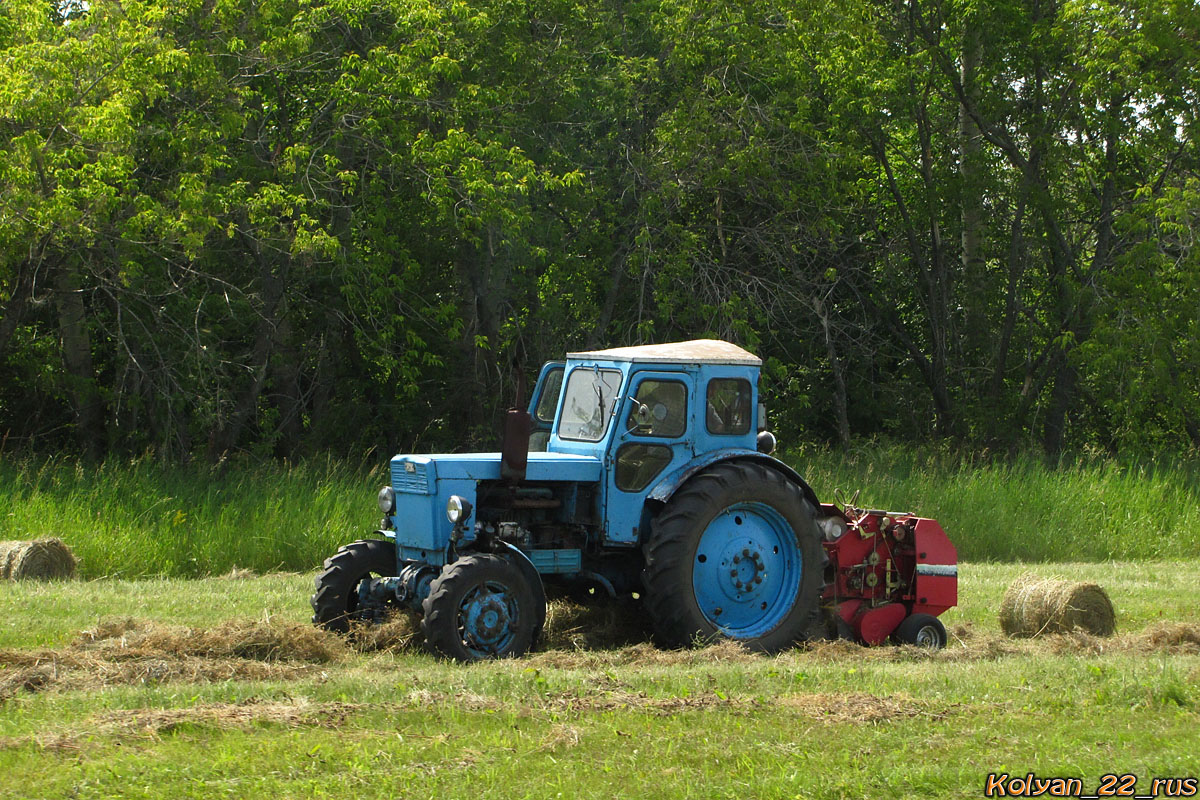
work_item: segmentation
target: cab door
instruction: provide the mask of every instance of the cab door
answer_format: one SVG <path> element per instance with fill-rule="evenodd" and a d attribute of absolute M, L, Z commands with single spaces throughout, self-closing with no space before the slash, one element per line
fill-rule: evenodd
<path fill-rule="evenodd" d="M 643 532 L 645 498 L 660 478 L 689 461 L 693 455 L 694 410 L 690 407 L 694 397 L 695 375 L 684 371 L 644 371 L 634 373 L 614 424 L 614 431 L 606 460 L 605 495 L 606 522 L 605 539 L 607 543 L 635 545 Z"/>
<path fill-rule="evenodd" d="M 534 452 L 546 451 L 551 429 L 554 422 L 562 387 L 565 362 L 553 361 L 543 365 L 530 400 L 528 410 L 532 424 L 529 451 Z"/>

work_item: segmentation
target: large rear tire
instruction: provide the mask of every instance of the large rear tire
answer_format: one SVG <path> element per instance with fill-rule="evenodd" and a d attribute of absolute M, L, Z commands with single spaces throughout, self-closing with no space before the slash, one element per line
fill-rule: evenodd
<path fill-rule="evenodd" d="M 800 487 L 766 465 L 750 462 L 726 462 L 712 467 L 691 479 L 676 493 L 656 519 L 644 551 L 646 565 L 643 574 L 648 609 L 658 640 L 669 648 L 721 638 L 732 639 L 758 651 L 777 652 L 807 638 L 820 620 L 819 596 L 822 586 L 824 558 L 813 510 Z"/>
<path fill-rule="evenodd" d="M 464 557 L 446 566 L 431 584 L 429 594 L 423 604 L 422 628 L 429 646 L 442 655 L 463 662 L 519 656 L 530 650 L 537 639 L 545 616 L 545 601 L 540 600 L 519 568 L 506 558 L 494 554 L 480 553 Z"/>
<path fill-rule="evenodd" d="M 324 569 L 315 579 L 315 592 L 310 601 L 314 610 L 313 623 L 343 634 L 348 631 L 351 621 L 361 619 L 375 619 L 380 609 L 360 608 L 358 588 L 361 581 L 374 576 L 383 577 L 395 575 L 397 568 L 397 555 L 394 543 L 384 540 L 360 540 L 343 546 L 324 562 Z"/>

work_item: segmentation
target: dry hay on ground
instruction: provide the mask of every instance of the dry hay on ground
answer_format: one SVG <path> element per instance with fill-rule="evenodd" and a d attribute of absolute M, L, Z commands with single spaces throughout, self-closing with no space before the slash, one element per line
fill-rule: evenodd
<path fill-rule="evenodd" d="M 339 727 L 352 713 L 364 707 L 360 704 L 333 702 L 313 703 L 304 698 L 286 702 L 266 702 L 252 698 L 235 704 L 223 703 L 199 705 L 181 708 L 163 708 L 131 709 L 107 712 L 94 718 L 95 726 L 88 726 L 101 731 L 127 731 L 154 734 L 167 733 L 183 725 L 196 724 L 213 724 L 223 727 L 246 727 L 253 724 L 270 723 L 292 727 L 300 726 Z"/>
<path fill-rule="evenodd" d="M 47 538 L 31 541 L 0 541 L 0 579 L 15 580 L 37 579 L 41 580 L 70 578 L 74 576 L 77 564 L 76 560 L 70 549 L 58 538 Z"/>
<path fill-rule="evenodd" d="M 1187 623 L 1167 622 L 1161 622 L 1147 628 L 1140 635 L 1146 650 L 1177 652 L 1195 654 L 1200 653 L 1200 625 Z"/>
<path fill-rule="evenodd" d="M 1007 636 L 1022 637 L 1034 637 L 1046 634 L 1065 634 L 1077 630 L 1097 636 L 1110 636 L 1115 630 L 1115 613 L 1112 603 L 1102 588 L 1096 584 L 1075 582 L 1059 579 L 1046 579 L 1030 574 L 1021 576 L 1010 585 L 1002 600 L 999 617 L 1002 630 Z"/>
<path fill-rule="evenodd" d="M 267 701 L 252 698 L 236 703 L 211 703 L 179 708 L 139 708 L 110 711 L 92 716 L 74 726 L 78 731 L 57 731 L 17 737 L 0 737 L 0 750 L 17 748 L 31 743 L 42 749 L 75 750 L 90 742 L 95 742 L 98 736 L 124 738 L 166 736 L 189 726 L 202 725 L 223 728 L 248 728 L 262 724 L 276 725 L 286 727 L 312 727 L 337 728 L 344 724 L 347 718 L 365 706 L 341 702 L 311 702 L 304 698 L 283 702 Z"/>
<path fill-rule="evenodd" d="M 827 722 L 839 723 L 873 724 L 920 716 L 942 718 L 947 715 L 948 709 L 935 707 L 924 701 L 919 701 L 906 695 L 890 695 L 885 697 L 861 692 L 844 693 L 819 693 L 786 695 L 773 702 L 812 718 Z"/>
<path fill-rule="evenodd" d="M 548 604 L 546 621 L 541 640 L 543 649 L 581 650 L 608 649 L 646 642 L 650 634 L 647 617 L 642 607 L 635 602 L 599 602 L 585 606 L 565 599 L 553 599 Z"/>
<path fill-rule="evenodd" d="M 311 673 L 320 665 L 340 660 L 349 653 L 344 643 L 334 635 L 308 625 L 254 621 L 231 621 L 210 629 L 174 627 L 146 621 L 120 620 L 107 622 L 78 635 L 72 643 L 61 649 L 0 650 L 0 702 L 17 693 L 39 691 L 51 688 L 80 689 L 116 685 L 253 680 L 294 679 Z"/>
<path fill-rule="evenodd" d="M 524 659 L 531 666 L 564 669 L 587 669 L 626 666 L 662 666 L 666 667 L 708 665 L 720 663 L 747 663 L 764 656 L 747 649 L 735 641 L 725 640 L 699 648 L 663 650 L 646 641 L 618 648 L 568 649 L 542 648 Z"/>
<path fill-rule="evenodd" d="M 348 645 L 356 651 L 362 653 L 386 651 L 416 651 L 423 647 L 423 638 L 418 621 L 413 615 L 401 613 L 380 624 L 374 624 L 363 622 L 353 623 L 346 641 Z"/>
<path fill-rule="evenodd" d="M 354 653 L 413 652 L 424 647 L 414 618 L 403 614 L 382 625 L 357 625 L 346 639 L 307 624 L 235 619 L 207 629 L 165 625 L 143 620 L 110 620 L 80 634 L 66 647 L 0 650 L 0 703 L 17 694 L 53 690 L 81 690 L 107 686 L 191 682 L 295 680 L 320 674 L 321 665 L 346 662 Z M 519 659 L 519 668 L 577 670 L 607 675 L 614 668 L 655 669 L 692 668 L 773 660 L 780 665 L 812 663 L 856 663 L 970 662 L 1039 655 L 1200 654 L 1200 624 L 1161 622 L 1141 631 L 1103 638 L 1080 630 L 1017 641 L 994 632 L 977 632 L 969 621 L 951 627 L 949 647 L 939 651 L 907 646 L 866 647 L 843 640 L 810 642 L 776 656 L 763 655 L 726 640 L 694 649 L 662 650 L 645 641 L 617 647 L 581 649 L 570 632 L 579 630 L 582 611 L 576 607 L 557 619 L 571 622 L 557 628 L 556 644 Z M 647 700 L 625 695 L 629 686 L 600 677 L 596 688 L 607 697 L 603 704 L 645 704 Z M 700 695 L 682 702 L 674 699 L 660 703 L 666 711 L 718 703 L 712 696 Z"/>
<path fill-rule="evenodd" d="M 298 623 L 248 620 L 230 620 L 215 627 L 206 629 L 164 625 L 150 621 L 127 619 L 106 622 L 79 635 L 70 647 L 112 656 L 132 652 L 213 658 L 232 657 L 272 662 L 283 661 L 323 663 L 337 660 L 345 655 L 345 647 L 338 637 L 314 626 Z"/>
<path fill-rule="evenodd" d="M 663 715 L 720 710 L 738 713 L 748 713 L 767 707 L 786 710 L 820 722 L 872 724 L 920 716 L 942 718 L 949 712 L 949 708 L 905 695 L 880 696 L 863 692 L 782 694 L 768 699 L 724 694 L 713 691 L 701 691 L 681 696 L 651 696 L 645 692 L 599 686 L 587 693 L 571 692 L 548 693 L 531 697 L 499 699 L 470 692 L 446 693 L 423 689 L 411 691 L 399 706 L 435 709 L 452 708 L 459 711 L 492 713 L 506 708 L 524 715 L 549 713 L 556 722 L 563 715 L 625 711 Z"/>

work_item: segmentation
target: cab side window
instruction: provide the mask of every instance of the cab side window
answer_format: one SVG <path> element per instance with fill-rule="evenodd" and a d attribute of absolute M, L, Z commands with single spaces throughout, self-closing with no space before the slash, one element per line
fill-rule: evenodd
<path fill-rule="evenodd" d="M 706 393 L 706 427 L 710 433 L 722 435 L 741 435 L 749 432 L 751 423 L 751 386 L 747 380 L 738 378 L 716 378 L 709 381 Z"/>

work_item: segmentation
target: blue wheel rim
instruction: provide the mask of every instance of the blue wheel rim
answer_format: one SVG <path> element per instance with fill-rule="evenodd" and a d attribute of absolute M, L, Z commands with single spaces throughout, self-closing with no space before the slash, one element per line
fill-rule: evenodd
<path fill-rule="evenodd" d="M 470 589 L 463 597 L 459 604 L 457 623 L 462 644 L 474 657 L 483 658 L 503 653 L 511 644 L 516 635 L 516 628 L 519 618 L 518 602 L 513 593 L 503 584 L 496 581 L 483 581 Z"/>
<path fill-rule="evenodd" d="M 751 639 L 767 634 L 784 620 L 796 604 L 803 559 L 792 528 L 782 514 L 770 506 L 759 502 L 744 502 L 727 507 L 711 521 L 700 536 L 692 564 L 693 591 L 700 610 L 706 619 L 723 634 L 735 639 Z"/>

